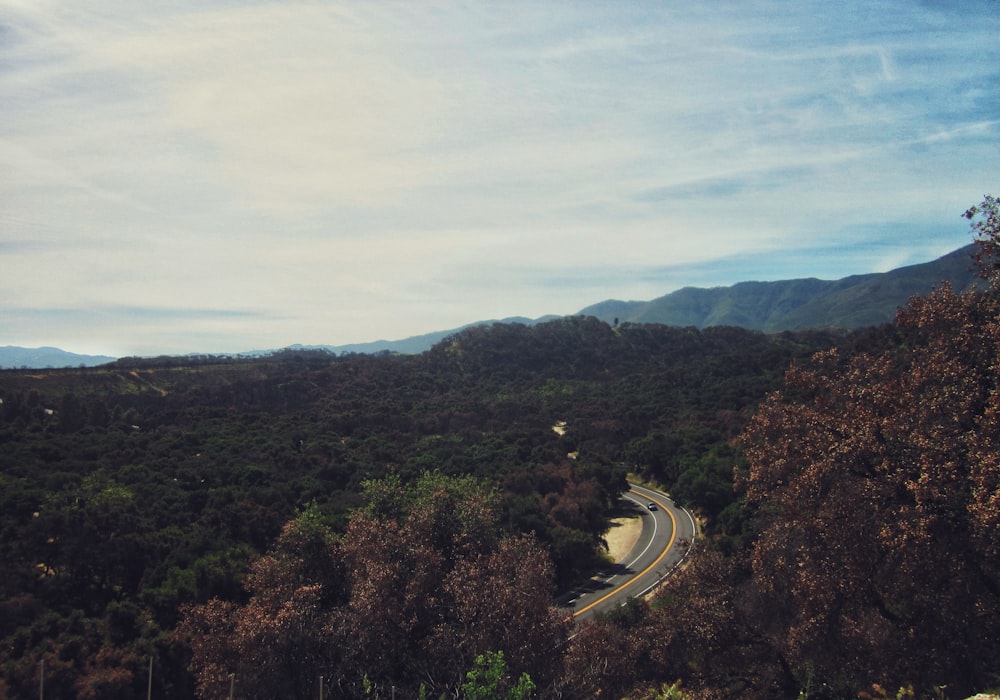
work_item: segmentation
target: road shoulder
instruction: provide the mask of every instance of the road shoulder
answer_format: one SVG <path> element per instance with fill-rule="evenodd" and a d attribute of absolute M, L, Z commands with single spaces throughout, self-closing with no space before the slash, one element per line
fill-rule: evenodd
<path fill-rule="evenodd" d="M 613 519 L 604 537 L 607 544 L 607 549 L 610 559 L 616 563 L 620 562 L 630 553 L 641 536 L 643 527 L 642 519 L 637 512 L 636 514 Z"/>

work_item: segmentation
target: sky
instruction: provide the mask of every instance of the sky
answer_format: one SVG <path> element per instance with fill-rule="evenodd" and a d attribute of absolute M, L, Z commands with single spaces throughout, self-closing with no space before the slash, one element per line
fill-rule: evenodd
<path fill-rule="evenodd" d="M 754 2 L 353 0 L 316 2 L 0 0 L 0 345 L 41 346 L 112 356 L 236 352 L 300 344 L 342 344 L 399 339 L 493 318 L 571 314 L 605 299 L 648 300 L 687 286 L 724 286 L 747 280 L 832 279 L 930 261 L 973 240 L 962 211 L 1000 189 L 1000 19 L 997 2 Z"/>

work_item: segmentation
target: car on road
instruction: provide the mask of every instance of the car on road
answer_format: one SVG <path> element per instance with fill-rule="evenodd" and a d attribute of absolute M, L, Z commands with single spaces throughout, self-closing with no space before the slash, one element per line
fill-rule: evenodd
<path fill-rule="evenodd" d="M 658 510 L 657 506 L 654 502 L 650 502 L 647 507 L 648 507 L 648 510 L 653 511 L 654 511 Z"/>

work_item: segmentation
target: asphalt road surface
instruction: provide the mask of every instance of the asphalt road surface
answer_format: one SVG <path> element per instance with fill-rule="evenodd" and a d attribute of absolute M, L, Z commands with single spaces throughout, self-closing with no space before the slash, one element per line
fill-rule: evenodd
<path fill-rule="evenodd" d="M 579 621 L 622 605 L 630 598 L 641 596 L 650 591 L 674 568 L 682 561 L 694 540 L 696 526 L 690 513 L 674 504 L 666 494 L 630 484 L 631 490 L 624 496 L 642 519 L 642 533 L 636 544 L 625 558 L 568 596 L 561 598 L 560 603 L 571 609 L 574 618 Z"/>

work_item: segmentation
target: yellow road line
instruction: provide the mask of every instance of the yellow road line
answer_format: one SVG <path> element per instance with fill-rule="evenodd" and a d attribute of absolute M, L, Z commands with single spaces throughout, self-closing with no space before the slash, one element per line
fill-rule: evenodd
<path fill-rule="evenodd" d="M 667 546 L 657 559 L 648 567 L 623 585 L 604 595 L 604 596 L 573 613 L 574 618 L 590 610 L 633 584 L 640 578 L 655 568 L 672 548 L 677 535 L 677 521 L 670 509 L 657 499 L 646 495 L 634 490 L 629 491 L 635 494 L 654 503 L 670 517 L 672 524 L 672 531 L 670 539 Z"/>

